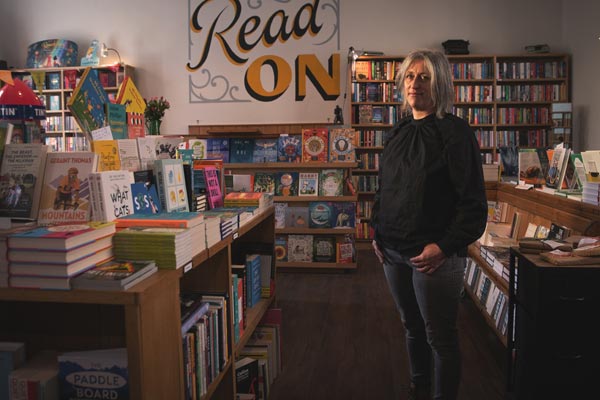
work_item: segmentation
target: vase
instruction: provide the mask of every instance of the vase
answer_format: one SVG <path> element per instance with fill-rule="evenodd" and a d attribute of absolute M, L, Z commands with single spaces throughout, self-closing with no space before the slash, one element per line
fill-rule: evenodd
<path fill-rule="evenodd" d="M 147 120 L 146 123 L 147 131 L 148 135 L 160 135 L 160 126 L 162 121 L 160 120 Z"/>

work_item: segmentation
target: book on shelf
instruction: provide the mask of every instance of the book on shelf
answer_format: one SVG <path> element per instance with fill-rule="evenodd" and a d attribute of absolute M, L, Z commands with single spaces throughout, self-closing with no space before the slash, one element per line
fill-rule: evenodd
<path fill-rule="evenodd" d="M 9 235 L 8 240 L 8 245 L 9 249 L 17 248 L 22 249 L 69 250 L 87 243 L 89 243 L 112 234 L 116 231 L 114 222 L 85 222 L 87 223 L 65 225 L 47 226 L 41 226 L 33 229 L 15 233 Z"/>
<path fill-rule="evenodd" d="M 247 307 L 250 308 L 254 307 L 260 301 L 261 295 L 261 259 L 259 254 L 247 254 L 246 257 L 245 262 L 247 273 L 247 281 L 248 285 L 247 298 Z"/>
<path fill-rule="evenodd" d="M 42 187 L 48 146 L 40 144 L 6 144 L 4 148 L 4 154 L 1 160 L 0 173 L 0 193 L 3 193 L 0 205 L 0 216 L 4 217 L 33 219 L 37 218 Z"/>
<path fill-rule="evenodd" d="M 336 244 L 336 263 L 354 263 L 354 257 L 355 247 L 354 238 L 352 234 L 346 234 L 343 241 L 338 241 Z"/>
<path fill-rule="evenodd" d="M 286 214 L 286 210 L 289 204 L 285 203 L 279 203 L 279 202 L 274 204 L 274 217 L 275 229 L 281 229 L 286 227 L 286 220 L 285 222 Z"/>
<path fill-rule="evenodd" d="M 320 171 L 319 195 L 324 196 L 343 196 L 344 180 L 344 169 L 324 169 Z"/>
<path fill-rule="evenodd" d="M 298 196 L 317 196 L 319 192 L 319 172 L 299 172 L 299 187 Z"/>
<path fill-rule="evenodd" d="M 253 191 L 258 192 L 275 193 L 275 184 L 276 174 L 272 172 L 259 172 L 254 173 L 254 186 Z"/>
<path fill-rule="evenodd" d="M 243 207 L 245 206 L 256 207 L 259 209 L 264 209 L 272 205 L 273 205 L 273 197 L 270 193 L 256 192 L 233 192 L 226 195 L 224 199 L 224 207 Z"/>
<path fill-rule="evenodd" d="M 300 162 L 302 158 L 302 134 L 283 134 L 278 137 L 278 162 Z"/>
<path fill-rule="evenodd" d="M 22 366 L 26 362 L 25 346 L 25 342 L 12 342 L 2 341 L 0 344 L 0 398 L 5 399 L 9 399 L 9 376 L 12 371 Z"/>
<path fill-rule="evenodd" d="M 281 262 L 287 262 L 287 252 L 288 254 L 287 247 L 288 237 L 285 235 L 278 235 L 275 237 L 274 250 L 276 261 Z"/>
<path fill-rule="evenodd" d="M 101 390 L 104 397 L 108 399 L 121 400 L 128 399 L 130 390 L 129 377 L 128 353 L 126 348 L 110 348 L 93 350 L 64 352 L 58 356 L 58 375 L 61 399 L 92 399 L 84 393 L 95 395 Z M 105 382 L 100 389 L 99 382 Z M 81 397 L 82 392 L 85 397 Z"/>
<path fill-rule="evenodd" d="M 147 226 L 160 226 L 178 228 L 190 228 L 204 223 L 204 214 L 200 212 L 164 212 L 153 214 L 135 214 L 124 216 L 115 221 L 117 228 L 121 228 Z"/>
<path fill-rule="evenodd" d="M 185 139 L 181 136 L 176 136 L 156 135 L 158 136 L 153 136 L 154 146 L 157 159 L 176 159 L 179 149 L 185 148 Z"/>
<path fill-rule="evenodd" d="M 332 128 L 329 133 L 329 162 L 356 162 L 355 148 L 357 146 L 358 134 L 353 128 Z"/>
<path fill-rule="evenodd" d="M 237 393 L 251 394 L 256 395 L 258 394 L 258 381 L 259 377 L 258 375 L 259 371 L 258 360 L 251 357 L 244 357 L 235 361 L 234 366 Z"/>
<path fill-rule="evenodd" d="M 254 187 L 254 174 L 232 174 L 233 178 L 233 182 L 232 191 L 235 192 L 252 192 Z"/>
<path fill-rule="evenodd" d="M 206 156 L 201 158 L 212 159 L 221 159 L 223 163 L 229 163 L 229 138 L 208 138 L 206 144 Z"/>
<path fill-rule="evenodd" d="M 161 212 L 160 200 L 155 184 L 133 183 L 131 186 L 133 205 L 133 214 L 155 214 Z"/>
<path fill-rule="evenodd" d="M 288 250 L 287 257 L 289 262 L 309 262 L 313 261 L 313 235 L 288 235 L 288 244 L 287 246 Z"/>
<path fill-rule="evenodd" d="M 155 136 L 149 136 L 147 137 L 139 137 L 135 138 L 137 145 L 141 166 L 141 169 L 153 169 L 154 162 L 157 158 L 155 148 Z"/>
<path fill-rule="evenodd" d="M 581 194 L 583 188 L 583 184 L 582 180 L 585 180 L 585 172 L 582 159 L 580 153 L 575 153 L 571 151 L 568 159 L 566 163 L 565 171 L 560 191 L 569 194 Z"/>
<path fill-rule="evenodd" d="M 111 102 L 98 77 L 97 70 L 87 67 L 83 73 L 76 87 L 67 102 L 67 106 L 82 131 L 89 135 L 92 131 L 104 127 L 106 118 L 105 111 L 105 105 Z"/>
<path fill-rule="evenodd" d="M 73 152 L 49 152 L 46 158 L 46 164 L 44 172 L 43 185 L 41 192 L 38 216 L 38 224 L 43 225 L 59 223 L 70 224 L 88 222 L 90 217 L 90 173 L 96 170 L 97 156 L 94 152 L 79 151 Z"/>
<path fill-rule="evenodd" d="M 187 149 L 192 150 L 192 154 L 193 158 L 198 159 L 203 159 L 207 158 L 207 139 L 194 138 L 187 141 Z"/>
<path fill-rule="evenodd" d="M 254 144 L 253 159 L 252 163 L 259 163 L 278 162 L 278 138 L 256 138 Z"/>
<path fill-rule="evenodd" d="M 292 206 L 288 205 L 285 209 L 285 228 L 309 228 L 309 207 L 305 206 Z"/>
<path fill-rule="evenodd" d="M 308 220 L 309 224 L 308 223 L 309 228 L 332 228 L 333 212 L 334 214 L 333 206 L 333 202 L 323 201 L 313 201 L 309 203 L 308 210 L 309 216 Z"/>
<path fill-rule="evenodd" d="M 230 138 L 229 143 L 229 163 L 253 163 L 253 155 L 255 144 L 255 138 Z"/>
<path fill-rule="evenodd" d="M 58 354 L 53 351 L 43 351 L 36 354 L 19 368 L 12 371 L 9 376 L 8 383 L 9 387 L 10 399 L 57 399 L 59 391 L 59 381 L 58 376 L 59 372 L 59 368 L 57 360 Z"/>
<path fill-rule="evenodd" d="M 211 165 L 204 165 L 202 169 L 206 186 L 206 190 L 208 203 L 211 209 L 218 208 L 223 206 L 223 199 L 220 182 L 216 167 Z"/>
<path fill-rule="evenodd" d="M 275 196 L 294 196 L 298 195 L 298 187 L 299 173 L 295 171 L 290 172 L 283 171 L 279 172 L 276 172 L 275 185 Z"/>
<path fill-rule="evenodd" d="M 156 177 L 158 193 L 161 201 L 161 208 L 167 212 L 178 211 L 189 211 L 189 207 L 184 177 L 183 164 L 180 159 L 174 159 L 167 158 L 154 160 L 154 174 Z"/>
<path fill-rule="evenodd" d="M 498 149 L 500 156 L 500 161 L 501 169 L 500 176 L 502 181 L 507 182 L 518 183 L 519 179 L 519 152 L 517 146 L 500 146 Z"/>
<path fill-rule="evenodd" d="M 134 182 L 133 173 L 126 170 L 110 170 L 90 174 L 90 180 L 92 183 L 92 206 L 96 205 L 95 209 L 93 206 L 92 220 L 101 221 L 112 221 L 118 218 L 129 215 L 134 213 L 134 207 L 131 186 Z"/>
<path fill-rule="evenodd" d="M 127 119 L 126 106 L 122 104 L 109 102 L 105 104 L 106 122 L 110 128 L 112 133 L 113 139 L 128 139 L 127 123 Z"/>
<path fill-rule="evenodd" d="M 71 285 L 73 289 L 99 290 L 126 290 L 157 272 L 158 268 L 153 260 L 144 261 L 138 260 L 119 260 L 113 259 L 101 263 L 77 276 L 71 280 Z"/>
<path fill-rule="evenodd" d="M 313 258 L 315 262 L 336 262 L 336 241 L 334 236 L 320 235 L 315 235 L 313 241 Z"/>
<path fill-rule="evenodd" d="M 327 162 L 329 153 L 329 133 L 327 128 L 304 128 L 301 133 L 302 137 L 302 162 Z"/>
<path fill-rule="evenodd" d="M 332 202 L 332 207 L 331 224 L 333 228 L 355 228 L 356 202 Z"/>

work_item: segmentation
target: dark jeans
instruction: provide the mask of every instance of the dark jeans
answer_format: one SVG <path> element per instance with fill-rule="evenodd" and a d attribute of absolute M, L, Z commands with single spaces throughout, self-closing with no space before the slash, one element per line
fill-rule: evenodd
<path fill-rule="evenodd" d="M 382 249 L 385 257 L 384 270 L 387 281 L 405 328 L 412 382 L 418 386 L 428 386 L 431 382 L 431 359 L 434 364 L 434 400 L 456 400 L 460 379 L 461 363 L 457 329 L 456 325 L 458 305 L 462 288 L 466 261 L 464 257 L 451 256 L 431 275 L 418 272 L 408 258 L 391 249 Z"/>

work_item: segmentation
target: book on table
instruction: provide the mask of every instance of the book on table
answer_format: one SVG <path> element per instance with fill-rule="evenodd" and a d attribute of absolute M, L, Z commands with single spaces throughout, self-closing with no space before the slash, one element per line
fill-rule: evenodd
<path fill-rule="evenodd" d="M 154 175 L 156 176 L 158 192 L 161 203 L 162 209 L 168 212 L 177 211 L 189 211 L 189 207 L 185 182 L 182 160 L 178 159 L 157 159 L 154 163 Z"/>
<path fill-rule="evenodd" d="M 91 182 L 92 194 L 92 220 L 99 221 L 112 221 L 118 218 L 128 215 L 133 214 L 134 208 L 131 185 L 134 183 L 133 172 L 125 170 L 111 170 L 91 173 L 89 178 Z"/>
<path fill-rule="evenodd" d="M 116 230 L 114 222 L 89 222 L 80 224 L 60 225 L 40 227 L 25 231 L 11 234 L 8 238 L 8 245 L 9 249 L 35 249 L 58 250 L 69 250 L 87 243 L 89 243 L 106 236 L 115 233 Z"/>
<path fill-rule="evenodd" d="M 179 228 L 190 228 L 198 225 L 204 223 L 204 214 L 200 212 L 163 212 L 155 214 L 132 214 L 118 218 L 115 222 L 118 228 L 122 228 L 138 226 L 161 226 Z"/>
<path fill-rule="evenodd" d="M 154 260 L 126 260 L 112 259 L 99 264 L 72 279 L 72 289 L 109 290 L 125 290 L 138 283 L 155 273 L 158 269 Z"/>
<path fill-rule="evenodd" d="M 7 258 L 10 262 L 25 262 L 48 263 L 69 264 L 89 255 L 104 249 L 108 247 L 112 247 L 112 240 L 113 234 L 108 235 L 72 248 L 68 250 L 50 249 L 14 248 L 8 248 L 6 252 Z"/>

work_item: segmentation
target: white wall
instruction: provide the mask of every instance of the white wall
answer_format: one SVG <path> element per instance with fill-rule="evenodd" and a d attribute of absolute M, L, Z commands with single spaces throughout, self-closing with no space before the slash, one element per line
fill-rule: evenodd
<path fill-rule="evenodd" d="M 140 0 L 104 0 L 100 2 L 88 0 L 5 0 L 0 3 L 0 15 L 4 16 L 0 29 L 0 57 L 15 67 L 24 67 L 28 45 L 41 40 L 55 38 L 69 39 L 78 43 L 80 57 L 94 38 L 118 49 L 124 61 L 136 67 L 136 84 L 145 97 L 164 95 L 173 103 L 162 126 L 168 134 L 186 134 L 188 125 L 197 123 L 208 124 L 323 121 L 333 117 L 334 105 L 343 105 L 343 93 L 337 100 L 315 108 L 310 101 L 292 104 L 291 111 L 286 108 L 286 121 L 278 120 L 278 110 L 273 103 L 233 104 L 190 104 L 188 92 L 188 73 L 185 68 L 188 57 L 188 1 Z M 423 0 L 416 2 L 397 0 L 378 0 L 362 1 L 340 0 L 340 50 L 344 63 L 348 47 L 383 51 L 388 54 L 404 54 L 416 47 L 441 48 L 441 43 L 447 39 L 467 39 L 472 54 L 518 54 L 529 44 L 548 44 L 554 52 L 568 52 L 573 54 L 573 96 L 579 129 L 584 144 L 600 149 L 600 138 L 594 138 L 591 132 L 600 122 L 600 101 L 597 94 L 598 82 L 593 73 L 598 64 L 598 32 L 594 32 L 599 16 L 599 6 L 585 0 L 460 0 L 449 1 Z M 256 0 L 244 0 L 241 4 L 245 6 Z M 290 0 L 298 5 L 310 1 Z"/>

